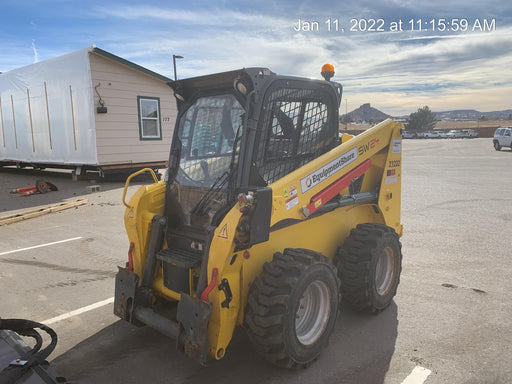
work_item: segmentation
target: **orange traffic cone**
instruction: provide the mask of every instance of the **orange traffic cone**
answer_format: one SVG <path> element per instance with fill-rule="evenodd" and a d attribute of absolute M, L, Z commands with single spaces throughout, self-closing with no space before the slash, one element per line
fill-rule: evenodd
<path fill-rule="evenodd" d="M 58 189 L 55 185 L 47 181 L 37 180 L 36 179 L 36 184 L 35 186 L 25 187 L 13 189 L 10 192 L 11 194 L 24 192 L 19 196 L 27 196 L 32 195 L 38 193 L 46 193 L 50 191 L 57 191 Z"/>

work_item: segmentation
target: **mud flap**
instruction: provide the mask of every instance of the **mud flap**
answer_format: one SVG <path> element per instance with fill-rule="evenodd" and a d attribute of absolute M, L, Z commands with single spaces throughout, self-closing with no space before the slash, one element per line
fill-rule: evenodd
<path fill-rule="evenodd" d="M 189 357 L 197 361 L 204 366 L 208 356 L 209 345 L 208 330 L 208 325 L 212 310 L 212 303 L 207 303 L 198 298 L 192 297 L 182 293 L 177 312 L 178 329 L 177 346 L 178 350 L 182 350 Z"/>

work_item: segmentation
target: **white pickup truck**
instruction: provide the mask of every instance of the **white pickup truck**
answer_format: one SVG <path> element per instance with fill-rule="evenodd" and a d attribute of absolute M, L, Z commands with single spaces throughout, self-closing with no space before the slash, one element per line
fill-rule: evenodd
<path fill-rule="evenodd" d="M 427 131 L 429 132 L 425 132 L 423 136 L 425 138 L 439 138 L 443 137 L 441 136 L 439 131 Z"/>

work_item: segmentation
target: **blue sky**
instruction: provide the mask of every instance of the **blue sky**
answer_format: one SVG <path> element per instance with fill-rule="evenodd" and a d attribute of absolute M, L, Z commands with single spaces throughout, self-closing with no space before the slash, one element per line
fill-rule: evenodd
<path fill-rule="evenodd" d="M 506 0 L 483 0 L 479 2 L 435 0 L 416 2 L 411 0 L 357 1 L 294 0 L 266 1 L 131 1 L 0 0 L 0 73 L 94 45 L 169 77 L 173 77 L 172 54 L 183 55 L 184 59 L 178 61 L 178 76 L 182 78 L 244 67 L 265 66 L 280 74 L 318 77 L 322 64 L 329 62 L 335 66 L 335 79 L 344 85 L 343 109 L 352 110 L 367 102 L 390 115 L 408 114 L 425 105 L 436 111 L 452 109 L 503 110 L 512 108 L 512 8 Z"/>

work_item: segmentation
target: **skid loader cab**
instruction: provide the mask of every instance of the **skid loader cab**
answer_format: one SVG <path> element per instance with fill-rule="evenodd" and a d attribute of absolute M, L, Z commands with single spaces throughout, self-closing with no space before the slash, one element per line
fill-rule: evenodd
<path fill-rule="evenodd" d="M 170 210 L 167 216 L 180 218 L 180 224 L 198 226 L 217 225 L 224 211 L 233 206 L 239 193 L 268 185 L 331 149 L 337 144 L 338 132 L 338 108 L 341 96 L 341 86 L 335 83 L 278 76 L 264 68 L 251 68 L 225 73 L 183 80 L 171 83 L 178 101 L 178 121 L 172 146 L 168 184 L 171 191 L 174 182 L 180 185 L 181 209 L 178 216 L 171 208 L 176 204 L 166 205 Z"/>
<path fill-rule="evenodd" d="M 398 237 L 402 231 L 400 221 L 401 126 L 388 120 L 356 137 L 344 135 L 340 143 L 338 132 L 342 86 L 333 82 L 278 75 L 265 68 L 246 69 L 170 82 L 179 108 L 165 180 L 139 189 L 126 204 L 124 198 L 130 179 L 127 180 L 122 200 L 127 207 L 124 224 L 130 241 L 129 262 L 126 268 L 120 268 L 116 278 L 114 314 L 136 325 L 148 325 L 176 339 L 178 348 L 204 365 L 208 358 L 222 359 L 236 325 L 245 325 L 254 348 L 273 363 L 285 367 L 304 366 L 317 358 L 334 328 L 341 293 L 355 308 L 376 313 L 388 306 L 396 292 L 402 260 Z"/>

